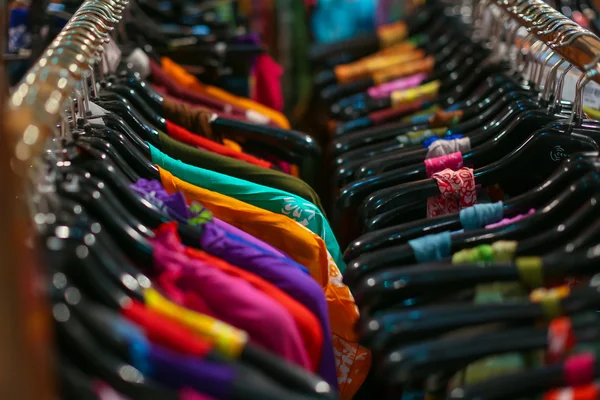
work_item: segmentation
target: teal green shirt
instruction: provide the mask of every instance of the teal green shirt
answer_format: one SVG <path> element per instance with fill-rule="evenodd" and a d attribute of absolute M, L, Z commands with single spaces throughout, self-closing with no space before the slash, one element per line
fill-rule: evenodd
<path fill-rule="evenodd" d="M 223 194 L 268 211 L 285 215 L 295 220 L 312 231 L 323 239 L 329 252 L 342 273 L 345 271 L 345 265 L 339 245 L 327 220 L 317 206 L 298 196 L 285 191 L 258 184 L 209 170 L 186 164 L 167 155 L 148 143 L 151 151 L 152 162 L 171 173 L 178 178 L 202 188 Z"/>

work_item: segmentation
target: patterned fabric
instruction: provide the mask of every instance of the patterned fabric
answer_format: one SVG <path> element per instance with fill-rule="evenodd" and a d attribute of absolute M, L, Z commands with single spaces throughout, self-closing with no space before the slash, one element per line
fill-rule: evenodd
<path fill-rule="evenodd" d="M 426 159 L 438 157 L 456 152 L 460 152 L 462 154 L 467 153 L 471 148 L 470 138 L 466 137 L 461 138 L 456 138 L 452 140 L 439 140 L 435 141 L 428 146 L 428 151 Z"/>
<path fill-rule="evenodd" d="M 368 350 L 359 346 L 355 326 L 360 316 L 349 288 L 343 283 L 340 271 L 321 238 L 296 221 L 283 215 L 270 212 L 216 192 L 201 188 L 184 181 L 174 176 L 169 172 L 159 167 L 162 182 L 165 189 L 170 193 L 182 190 L 188 202 L 195 201 L 200 202 L 212 212 L 214 216 L 237 227 L 277 248 L 308 268 L 312 276 L 323 289 L 327 302 L 332 333 L 340 394 L 341 399 L 352 399 L 369 372 L 371 361 L 371 356 Z"/>
<path fill-rule="evenodd" d="M 438 157 L 426 159 L 424 162 L 425 164 L 427 176 L 430 177 L 435 173 L 448 169 L 455 171 L 460 170 L 463 166 L 463 160 L 461 152 L 456 152 L 450 154 Z"/>
<path fill-rule="evenodd" d="M 181 192 L 176 192 L 172 194 L 168 194 L 164 189 L 159 181 L 155 180 L 147 180 L 142 178 L 130 185 L 130 188 L 143 198 L 148 201 L 160 210 L 167 215 L 180 222 L 187 222 L 193 225 L 198 225 L 199 221 L 206 222 L 212 220 L 212 214 L 198 203 L 194 202 L 189 207 L 186 203 L 185 198 Z"/>
<path fill-rule="evenodd" d="M 441 215 L 457 213 L 462 208 L 476 204 L 477 200 L 473 169 L 464 167 L 456 171 L 448 169 L 433 174 L 432 178 L 436 180 L 440 191 L 440 195 L 428 199 L 427 206 L 427 215 L 429 218 Z"/>

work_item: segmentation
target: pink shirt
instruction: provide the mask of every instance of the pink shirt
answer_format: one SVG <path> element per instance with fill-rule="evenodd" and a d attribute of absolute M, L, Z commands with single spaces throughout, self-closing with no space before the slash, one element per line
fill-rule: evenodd
<path fill-rule="evenodd" d="M 193 259 L 182 253 L 175 251 L 166 239 L 159 237 L 153 240 L 154 250 L 155 280 L 171 300 L 201 313 L 207 313 L 207 307 L 211 314 L 221 320 L 247 332 L 252 342 L 308 370 L 312 367 L 303 344 L 304 343 L 292 317 L 284 307 L 242 279 L 228 275 L 198 259 Z M 190 301 L 194 298 L 203 302 Z"/>
<path fill-rule="evenodd" d="M 535 209 L 531 209 L 525 214 L 521 214 L 516 216 L 512 218 L 506 218 L 501 220 L 501 221 L 491 224 L 485 226 L 486 229 L 491 229 L 507 225 L 512 224 L 521 220 L 534 213 L 535 213 Z"/>
<path fill-rule="evenodd" d="M 427 78 L 427 74 L 423 73 L 419 73 L 414 75 L 402 78 L 389 82 L 376 86 L 369 88 L 367 92 L 371 97 L 376 98 L 382 98 L 387 97 L 393 92 L 399 90 L 403 90 L 415 87 L 419 85 Z"/>

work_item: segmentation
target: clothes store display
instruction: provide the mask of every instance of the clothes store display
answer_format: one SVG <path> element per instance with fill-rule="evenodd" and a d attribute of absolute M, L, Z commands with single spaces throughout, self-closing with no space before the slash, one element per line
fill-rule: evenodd
<path fill-rule="evenodd" d="M 27 277 L 45 290 L 46 308 L 23 326 L 43 326 L 42 315 L 51 321 L 57 391 L 51 398 L 72 399 L 174 400 L 553 399 L 598 399 L 600 376 L 598 264 L 600 257 L 600 137 L 595 84 L 600 83 L 600 40 L 592 31 L 600 20 L 591 1 L 493 0 L 475 3 L 441 0 L 272 2 L 257 0 L 233 2 L 66 0 L 48 6 L 20 5 L 10 26 L 27 30 L 6 46 L 12 53 L 35 54 L 35 60 L 21 59 L 29 70 L 10 69 L 12 87 L 6 129 L 11 215 L 16 198 L 29 212 L 32 223 L 8 229 L 39 256 L 40 278 Z M 6 257 L 21 268 L 27 256 Z"/>
<path fill-rule="evenodd" d="M 321 148 L 309 135 L 292 130 L 283 110 L 280 80 L 281 69 L 261 46 L 260 39 L 246 40 L 234 29 L 191 15 L 162 16 L 148 4 L 132 6 L 125 16 L 126 2 L 72 4 L 75 15 L 66 28 L 72 36 L 58 36 L 56 46 L 65 46 L 65 54 L 73 54 L 69 47 L 83 40 L 94 55 L 106 41 L 104 71 L 92 68 L 98 86 L 84 81 L 85 100 L 69 118 L 86 115 L 65 144 L 70 162 L 59 164 L 67 169 L 46 176 L 57 189 L 56 217 L 41 233 L 50 242 L 43 252 L 52 276 L 52 297 L 61 369 L 61 389 L 78 399 L 112 396 L 133 399 L 226 399 L 232 398 L 264 399 L 352 399 L 370 371 L 370 352 L 359 344 L 354 328 L 359 316 L 353 297 L 342 281 L 343 256 L 313 185 L 316 179 Z M 179 38 L 185 38 L 187 18 L 205 21 L 213 39 L 184 48 L 172 45 L 173 35 L 164 31 L 165 17 L 181 27 Z M 223 89 L 233 83 L 215 79 L 214 73 L 229 76 L 225 63 L 239 74 L 243 63 L 253 81 L 250 98 Z M 104 28 L 118 23 L 128 32 L 121 40 L 103 35 Z M 216 69 L 212 49 L 223 45 L 223 63 Z M 58 234 L 62 226 L 74 226 L 66 235 Z M 56 60 L 57 72 L 66 59 L 64 54 Z M 57 168 L 51 151 L 45 161 Z M 76 376 L 96 383 L 85 386 Z M 87 27 L 78 36 L 79 20 Z M 74 88 L 63 85 L 69 96 Z"/>
<path fill-rule="evenodd" d="M 361 316 L 357 327 L 361 343 L 373 351 L 373 367 L 358 398 L 463 399 L 530 399 L 579 393 L 594 396 L 597 377 L 594 349 L 585 346 L 598 343 L 598 331 L 584 333 L 597 319 L 590 311 L 597 309 L 595 247 L 598 243 L 597 188 L 598 124 L 579 112 L 579 105 L 556 100 L 561 63 L 567 62 L 583 71 L 582 58 L 567 55 L 578 36 L 557 27 L 573 23 L 538 1 L 481 2 L 467 22 L 444 1 L 422 1 L 411 16 L 403 20 L 405 31 L 400 43 L 391 44 L 375 34 L 314 46 L 311 56 L 318 67 L 314 76 L 330 134 L 332 223 L 347 265 L 343 278 L 355 297 Z M 528 40 L 530 65 L 504 55 L 527 51 L 521 40 Z M 557 2 L 561 11 L 589 7 L 588 2 Z M 577 322 L 558 329 L 556 320 L 565 316 Z M 532 35 L 525 38 L 514 33 L 524 25 Z M 496 20 L 501 34 L 483 27 Z M 490 51 L 481 43 L 495 43 Z M 393 30 L 400 22 L 387 25 Z M 397 49 L 392 56 L 385 50 Z"/>

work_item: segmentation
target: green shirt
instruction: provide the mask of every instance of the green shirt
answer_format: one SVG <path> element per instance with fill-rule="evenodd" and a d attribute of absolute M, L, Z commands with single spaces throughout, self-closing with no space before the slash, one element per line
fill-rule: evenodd
<path fill-rule="evenodd" d="M 324 209 L 317 194 L 307 183 L 295 177 L 279 171 L 268 169 L 235 159 L 199 149 L 178 141 L 159 131 L 159 138 L 162 152 L 185 163 L 198 167 L 212 170 L 224 174 L 259 184 L 282 190 L 296 195 L 311 202 L 318 207 L 324 215 Z"/>
<path fill-rule="evenodd" d="M 342 273 L 345 271 L 345 265 L 340 248 L 327 220 L 319 208 L 310 202 L 294 194 L 227 175 L 181 162 L 170 157 L 148 143 L 151 151 L 152 162 L 158 165 L 180 179 L 202 188 L 223 194 L 271 212 L 285 215 L 295 220 L 323 239 L 329 252 Z"/>

